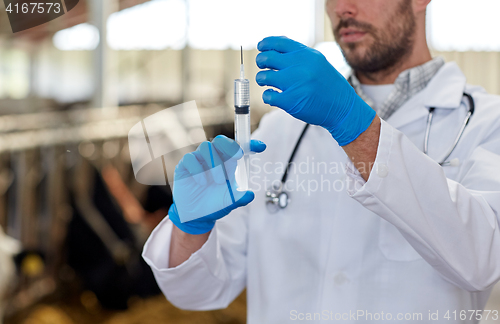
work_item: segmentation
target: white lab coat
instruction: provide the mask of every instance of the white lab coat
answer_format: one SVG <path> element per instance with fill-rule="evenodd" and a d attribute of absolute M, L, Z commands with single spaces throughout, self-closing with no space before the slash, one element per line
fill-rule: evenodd
<path fill-rule="evenodd" d="M 297 322 L 302 319 L 325 323 L 341 319 L 346 323 L 371 322 L 394 322 L 417 323 L 429 322 L 429 315 L 438 316 L 438 322 L 455 323 L 478 323 L 468 310 L 483 310 L 493 285 L 500 279 L 500 235 L 498 219 L 500 215 L 500 97 L 487 94 L 482 88 L 466 85 L 466 78 L 455 63 L 448 63 L 438 72 L 425 89 L 411 99 L 382 124 L 376 165 L 366 184 L 356 170 L 345 169 L 347 157 L 327 131 L 320 127 L 310 126 L 295 157 L 297 168 L 290 173 L 288 183 L 291 201 L 288 208 L 270 215 L 265 207 L 264 175 L 269 180 L 279 180 L 288 159 L 304 124 L 278 109 L 263 118 L 254 136 L 268 144 L 266 152 L 252 157 L 253 187 L 256 193 L 255 201 L 218 221 L 204 246 L 179 267 L 168 269 L 171 223 L 167 218 L 155 229 L 145 246 L 143 257 L 151 267 L 162 290 L 170 302 L 183 309 L 205 310 L 225 307 L 247 287 L 248 324 Z M 440 166 L 434 161 L 440 161 L 452 144 L 467 112 L 464 91 L 473 95 L 476 110 L 458 146 L 450 158 L 459 158 L 459 166 Z M 436 107 L 429 145 L 429 156 L 422 153 L 424 135 L 429 107 Z M 460 311 L 467 311 L 466 320 L 460 320 Z M 314 180 L 320 186 L 314 193 Z"/>

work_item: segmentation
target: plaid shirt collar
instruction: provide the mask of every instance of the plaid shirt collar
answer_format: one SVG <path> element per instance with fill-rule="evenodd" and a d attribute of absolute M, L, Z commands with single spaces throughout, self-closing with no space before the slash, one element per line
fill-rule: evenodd
<path fill-rule="evenodd" d="M 399 75 L 394 84 L 395 88 L 389 96 L 381 106 L 377 113 L 382 119 L 386 120 L 398 109 L 412 97 L 425 88 L 429 82 L 435 75 L 438 71 L 445 63 L 444 59 L 441 57 L 437 57 L 421 65 L 404 71 Z M 374 107 L 374 103 L 362 90 L 361 85 L 354 73 L 352 73 L 347 79 L 356 92 L 366 103 L 372 107 Z"/>

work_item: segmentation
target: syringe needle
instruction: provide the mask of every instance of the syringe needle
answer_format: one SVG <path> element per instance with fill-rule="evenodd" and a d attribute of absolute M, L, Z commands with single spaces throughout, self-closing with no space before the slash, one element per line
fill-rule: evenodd
<path fill-rule="evenodd" d="M 241 56 L 240 74 L 240 79 L 245 79 L 244 74 L 243 56 L 242 46 L 240 46 Z"/>

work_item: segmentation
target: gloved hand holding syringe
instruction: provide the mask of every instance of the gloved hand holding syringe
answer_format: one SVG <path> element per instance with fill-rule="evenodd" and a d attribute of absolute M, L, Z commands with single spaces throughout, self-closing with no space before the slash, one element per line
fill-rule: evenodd
<path fill-rule="evenodd" d="M 317 51 L 285 37 L 267 37 L 258 44 L 258 48 L 261 52 L 256 59 L 257 66 L 263 70 L 256 75 L 256 83 L 261 86 L 271 86 L 278 90 L 268 89 L 263 93 L 264 103 L 281 108 L 292 116 L 307 123 L 320 126 L 327 129 L 340 146 L 348 145 L 369 127 L 376 114 L 355 92 L 344 77 Z M 253 201 L 255 193 L 247 189 L 249 184 L 249 153 L 262 153 L 266 148 L 265 144 L 257 140 L 250 140 L 250 109 L 249 82 L 244 76 L 242 63 L 240 79 L 235 80 L 235 141 L 220 135 L 210 142 L 203 142 L 195 152 L 185 154 L 176 167 L 174 176 L 173 203 L 169 210 L 169 219 L 183 232 L 195 235 L 206 233 L 212 230 L 216 221 L 226 216 L 233 210 L 246 205 Z"/>
<path fill-rule="evenodd" d="M 176 167 L 174 177 L 173 198 L 174 202 L 168 211 L 169 218 L 178 228 L 186 233 L 196 235 L 206 233 L 212 230 L 217 220 L 229 214 L 232 210 L 249 204 L 255 197 L 254 192 L 248 189 L 249 185 L 249 154 L 261 153 L 265 150 L 266 146 L 263 142 L 250 139 L 250 113 L 249 82 L 244 75 L 243 64 L 241 64 L 241 72 L 240 79 L 235 80 L 235 141 L 219 134 L 210 142 L 202 142 L 194 152 L 185 154 Z"/>
<path fill-rule="evenodd" d="M 237 191 L 245 191 L 249 190 L 249 168 L 251 131 L 250 128 L 250 101 L 249 80 L 244 77 L 243 51 L 241 47 L 240 78 L 234 81 L 234 95 L 235 117 L 235 139 L 242 149 L 244 154 L 243 158 L 239 159 L 237 163 L 236 176 L 236 181 L 238 185 Z"/>

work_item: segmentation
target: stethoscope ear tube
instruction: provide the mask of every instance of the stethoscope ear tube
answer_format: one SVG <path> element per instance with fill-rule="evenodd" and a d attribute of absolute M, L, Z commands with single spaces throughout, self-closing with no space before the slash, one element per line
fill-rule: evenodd
<path fill-rule="evenodd" d="M 425 134 L 424 143 L 424 147 L 423 151 L 425 155 L 426 154 L 428 153 L 428 147 L 430 131 L 431 126 L 433 118 L 433 114 L 435 109 L 436 108 L 433 107 L 429 108 L 429 112 L 427 121 Z"/>
<path fill-rule="evenodd" d="M 280 185 L 277 188 L 273 187 L 269 190 L 266 191 L 266 205 L 271 214 L 287 207 L 290 201 L 289 197 L 287 192 L 283 190 L 291 164 L 303 138 L 310 124 L 306 124 L 301 134 L 298 139 L 296 144 L 288 161 L 286 169 L 281 179 Z M 468 111 L 452 146 L 447 152 L 445 157 L 439 164 L 442 166 L 447 165 L 454 166 L 458 166 L 459 162 L 458 157 L 448 162 L 447 160 L 451 155 L 457 146 L 465 131 L 465 129 L 475 111 L 475 104 L 471 95 L 464 92 L 463 95 L 469 100 Z M 425 133 L 423 153 L 428 154 L 430 132 L 434 114 L 435 107 L 430 107 Z"/>
<path fill-rule="evenodd" d="M 463 96 L 467 98 L 469 102 L 468 111 L 457 136 L 453 144 L 446 154 L 443 160 L 438 163 L 442 166 L 447 165 L 456 166 L 456 160 L 455 163 L 446 162 L 453 152 L 457 146 L 459 142 L 465 131 L 465 129 L 469 122 L 475 110 L 475 105 L 474 100 L 471 95 L 464 92 Z M 423 152 L 428 155 L 428 148 L 430 133 L 435 107 L 430 107 L 429 112 L 426 128 L 424 142 L 424 147 Z"/>

